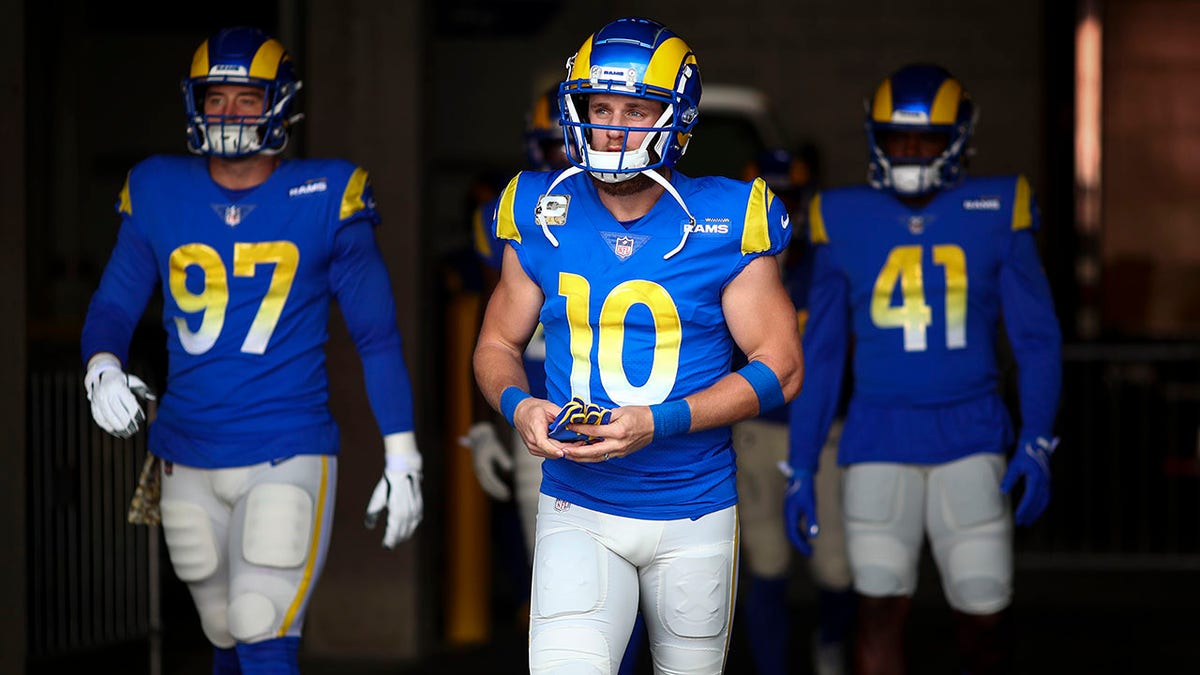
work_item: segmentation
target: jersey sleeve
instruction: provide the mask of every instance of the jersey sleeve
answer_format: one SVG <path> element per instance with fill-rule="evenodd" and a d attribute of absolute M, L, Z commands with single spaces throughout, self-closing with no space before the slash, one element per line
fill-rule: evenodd
<path fill-rule="evenodd" d="M 512 178 L 500 195 L 496 211 L 495 234 L 500 246 L 500 252 L 502 260 L 504 244 L 512 246 L 524 271 L 529 278 L 536 279 L 529 253 L 522 244 L 523 236 L 516 217 L 516 206 L 519 201 L 519 190 L 522 184 L 522 178 L 525 174 L 521 172 Z"/>
<path fill-rule="evenodd" d="M 1048 281 L 1044 273 L 1031 228 L 1013 231 L 1008 253 L 1000 271 L 1000 290 L 1004 323 L 1017 365 L 1018 393 L 1023 435 L 1051 437 L 1059 401 L 1062 374 L 1061 355 L 1061 333 Z"/>
<path fill-rule="evenodd" d="M 381 222 L 381 218 L 377 210 L 372 186 L 368 171 L 362 167 L 355 167 L 351 173 L 342 192 L 338 213 L 337 222 L 339 227 L 349 222 L 363 220 L 374 226 Z"/>
<path fill-rule="evenodd" d="M 790 242 L 792 234 L 791 221 L 784 202 L 775 195 L 762 178 L 756 178 L 751 185 L 750 195 L 746 204 L 745 223 L 742 234 L 741 249 L 744 256 L 756 257 L 760 255 L 775 256 L 786 250 Z"/>
<path fill-rule="evenodd" d="M 803 263 L 811 266 L 807 300 L 808 317 L 803 330 L 802 344 L 805 363 L 805 380 L 800 394 L 789 405 L 789 463 L 793 468 L 815 473 L 820 454 L 839 403 L 850 336 L 849 289 L 845 276 L 836 268 L 820 214 L 820 201 L 814 198 L 815 211 L 810 209 L 809 229 L 814 245 Z"/>
<path fill-rule="evenodd" d="M 376 243 L 372 223 L 366 219 L 356 219 L 340 228 L 335 238 L 330 271 L 330 283 L 363 365 L 366 390 L 371 407 L 382 434 L 410 431 L 414 428 L 412 387 L 405 361 L 388 270 Z"/>
<path fill-rule="evenodd" d="M 133 175 L 131 171 L 120 193 L 116 207 L 122 218 L 116 244 L 104 269 L 99 286 L 90 301 L 81 336 L 81 357 L 85 364 L 97 352 L 111 352 L 124 364 L 128 364 L 128 349 L 136 326 L 158 282 L 158 271 L 152 246 L 135 219 L 133 199 L 130 184 Z"/>

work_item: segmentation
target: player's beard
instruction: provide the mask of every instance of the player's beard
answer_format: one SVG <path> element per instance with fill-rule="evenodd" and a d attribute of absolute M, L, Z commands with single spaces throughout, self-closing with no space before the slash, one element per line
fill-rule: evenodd
<path fill-rule="evenodd" d="M 611 196 L 627 196 L 637 194 L 650 189 L 658 184 L 645 173 L 639 173 L 633 177 L 624 181 L 616 183 L 609 183 L 601 180 L 593 176 L 592 180 L 597 189 Z"/>

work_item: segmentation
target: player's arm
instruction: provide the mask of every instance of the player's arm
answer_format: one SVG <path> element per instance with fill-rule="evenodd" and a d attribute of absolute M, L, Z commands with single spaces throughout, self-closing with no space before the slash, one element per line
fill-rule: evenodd
<path fill-rule="evenodd" d="M 1029 230 L 1013 232 L 1010 251 L 1000 271 L 1000 292 L 1005 326 L 1018 368 L 1018 396 L 1022 423 L 1017 446 L 1001 485 L 1002 491 L 1009 494 L 1023 478 L 1023 492 L 1015 514 L 1018 525 L 1033 524 L 1050 502 L 1050 458 L 1058 442 L 1053 433 L 1054 418 L 1057 412 L 1061 387 L 1061 334 L 1048 282 L 1042 269 L 1034 238 Z"/>
<path fill-rule="evenodd" d="M 129 344 L 137 324 L 158 281 L 157 267 L 152 247 L 137 228 L 130 215 L 126 214 L 118 234 L 118 239 L 103 273 L 100 284 L 90 301 L 81 337 L 81 355 L 86 371 L 84 383 L 94 421 L 108 433 L 124 438 L 135 434 L 146 417 L 136 397 L 153 398 L 149 389 L 138 377 L 126 374 Z"/>
<path fill-rule="evenodd" d="M 828 245 L 815 245 L 805 263 L 811 265 L 811 283 L 807 297 L 808 315 L 802 341 L 806 361 L 805 384 L 803 391 L 789 405 L 789 464 L 795 472 L 816 473 L 820 453 L 836 413 L 843 383 L 850 330 L 847 280 L 833 266 Z"/>
<path fill-rule="evenodd" d="M 820 454 L 839 401 L 850 330 L 849 325 L 848 288 L 845 278 L 832 267 L 828 245 L 816 245 L 804 260 L 812 279 L 807 296 L 808 314 L 802 342 L 807 365 L 803 392 L 789 404 L 789 460 L 785 471 L 789 480 L 784 503 L 785 532 L 793 546 L 804 555 L 812 554 L 810 539 L 819 534 L 814 481 Z"/>
<path fill-rule="evenodd" d="M 388 270 L 376 243 L 373 224 L 365 217 L 344 224 L 336 233 L 330 269 L 330 284 L 362 363 L 368 400 L 383 437 L 385 456 L 384 473 L 369 501 L 366 520 L 367 526 L 372 528 L 386 507 L 388 514 L 383 544 L 390 548 L 410 537 L 423 517 L 423 499 L 420 486 L 423 464 L 414 433 L 412 388 L 405 360 Z"/>
<path fill-rule="evenodd" d="M 511 246 L 505 246 L 499 281 L 488 302 L 473 359 L 476 382 L 489 405 L 501 412 L 520 433 L 532 453 L 546 457 L 562 457 L 564 445 L 548 437 L 547 429 L 560 408 L 547 401 L 531 397 L 522 361 L 522 354 L 537 325 L 544 296 L 540 287 L 528 276 Z"/>

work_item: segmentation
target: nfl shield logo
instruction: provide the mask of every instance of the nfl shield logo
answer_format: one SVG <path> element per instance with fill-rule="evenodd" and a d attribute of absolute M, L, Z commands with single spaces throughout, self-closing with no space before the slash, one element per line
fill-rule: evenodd
<path fill-rule="evenodd" d="M 625 259 L 632 255 L 634 250 L 634 239 L 631 237 L 619 237 L 615 240 L 614 247 L 614 251 L 619 258 Z"/>
<path fill-rule="evenodd" d="M 232 227 L 240 224 L 243 213 L 241 208 L 237 205 L 228 205 L 225 210 L 224 215 L 224 220 L 226 224 Z"/>

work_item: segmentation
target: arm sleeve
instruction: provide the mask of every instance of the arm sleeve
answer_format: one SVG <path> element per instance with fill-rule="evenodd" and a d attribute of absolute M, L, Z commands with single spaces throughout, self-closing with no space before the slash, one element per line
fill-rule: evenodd
<path fill-rule="evenodd" d="M 369 220 L 361 219 L 344 224 L 335 235 L 333 257 L 330 268 L 331 286 L 363 365 L 366 390 L 373 413 L 383 435 L 414 430 L 414 421 L 411 383 L 404 358 L 389 274 L 375 240 L 373 227 Z"/>
<path fill-rule="evenodd" d="M 132 217 L 126 216 L 122 222 L 116 244 L 106 265 L 98 288 L 90 301 L 81 336 L 81 360 L 86 364 L 92 355 L 101 352 L 111 352 L 127 367 L 129 345 L 138 322 L 159 279 L 153 249 L 135 225 Z"/>
<path fill-rule="evenodd" d="M 1048 282 L 1042 269 L 1034 238 L 1029 230 L 1013 232 L 1009 253 L 1000 273 L 1000 286 L 1004 323 L 1018 368 L 1018 392 L 1023 435 L 1051 437 L 1059 401 L 1062 374 L 1061 361 L 1061 334 Z"/>
<path fill-rule="evenodd" d="M 805 380 L 801 393 L 789 405 L 789 463 L 796 470 L 816 471 L 820 453 L 838 406 L 849 337 L 848 289 L 846 280 L 833 266 L 828 245 L 819 245 L 811 248 L 811 259 L 804 262 L 812 265 L 811 280 L 807 298 L 808 316 L 802 342 L 805 364 Z"/>

